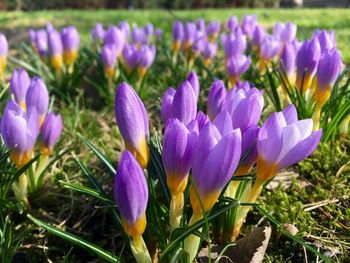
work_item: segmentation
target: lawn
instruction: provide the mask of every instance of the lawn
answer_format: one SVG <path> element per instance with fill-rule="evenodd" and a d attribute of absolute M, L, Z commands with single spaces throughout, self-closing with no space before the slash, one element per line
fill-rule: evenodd
<path fill-rule="evenodd" d="M 227 9 L 221 10 L 168 11 L 162 10 L 99 10 L 83 11 L 77 10 L 0 13 L 0 32 L 5 32 L 10 44 L 10 53 L 6 81 L 10 78 L 11 70 L 24 66 L 32 76 L 39 75 L 44 79 L 52 97 L 50 107 L 62 115 L 64 126 L 62 135 L 55 149 L 62 154 L 49 169 L 48 180 L 43 187 L 29 196 L 30 207 L 22 213 L 12 212 L 13 243 L 22 235 L 26 237 L 20 243 L 13 262 L 105 262 L 94 253 L 85 251 L 77 241 L 74 245 L 39 227 L 25 216 L 29 214 L 60 229 L 89 241 L 116 256 L 122 255 L 122 262 L 132 261 L 133 257 L 121 231 L 117 213 L 109 213 L 117 210 L 114 201 L 109 200 L 113 191 L 113 176 L 124 147 L 123 139 L 115 122 L 114 97 L 116 87 L 122 80 L 132 83 L 145 105 L 150 119 L 151 146 L 151 162 L 148 172 L 164 173 L 160 154 L 159 137 L 164 131 L 160 112 L 162 97 L 169 86 L 177 87 L 189 75 L 185 56 L 180 56 L 177 66 L 172 64 L 170 47 L 172 39 L 171 33 L 173 22 L 178 19 L 185 21 L 199 19 L 225 21 L 234 14 L 240 19 L 246 14 L 257 14 L 259 23 L 271 29 L 276 21 L 285 22 L 291 21 L 298 25 L 297 38 L 301 40 L 310 37 L 316 29 L 334 29 L 341 56 L 346 65 L 350 64 L 350 9 Z M 247 236 L 255 226 L 272 226 L 271 238 L 266 251 L 264 262 L 278 263 L 287 262 L 320 262 L 318 252 L 337 262 L 350 262 L 350 205 L 349 201 L 350 167 L 350 143 L 348 135 L 339 139 L 337 135 L 322 143 L 311 157 L 279 173 L 277 179 L 266 189 L 258 200 L 261 209 L 252 209 L 242 230 L 242 236 Z M 164 32 L 163 40 L 157 40 L 157 57 L 142 82 L 138 83 L 136 69 L 129 76 L 122 70 L 109 88 L 100 56 L 91 44 L 90 30 L 98 21 L 104 25 L 117 24 L 123 20 L 142 26 L 149 22 Z M 45 27 L 47 22 L 52 22 L 57 29 L 69 25 L 77 26 L 81 39 L 80 51 L 72 76 L 63 77 L 44 63 L 28 44 L 27 29 Z M 201 87 L 197 110 L 205 110 L 210 87 L 216 78 L 228 80 L 224 64 L 224 52 L 219 51 L 217 60 L 206 66 L 197 60 L 195 64 Z M 271 92 L 281 100 L 276 93 L 282 82 L 268 71 L 260 75 L 251 69 L 243 76 L 264 91 L 265 106 L 259 125 L 265 121 L 270 113 L 276 110 Z M 145 236 L 157 254 L 161 246 L 166 247 L 168 239 L 153 243 L 156 230 L 169 232 L 167 211 L 168 207 L 149 198 L 153 210 L 148 209 L 147 213 L 150 229 Z M 350 111 L 348 102 L 334 103 L 335 94 L 332 103 L 326 104 L 329 115 L 323 115 L 322 123 L 325 133 L 331 130 L 326 127 L 337 114 L 337 105 Z M 159 181 L 150 176 L 151 184 L 157 185 L 149 195 L 165 197 L 168 192 L 159 186 Z M 333 86 L 347 88 L 349 98 L 349 70 L 346 70 L 340 81 Z M 0 93 L 0 108 L 5 106 L 7 93 Z M 187 203 L 185 218 L 189 219 L 191 208 Z M 310 110 L 298 114 L 311 118 Z M 89 142 L 93 144 L 104 156 L 98 155 Z M 95 187 L 101 185 L 97 192 L 86 187 Z M 298 108 L 304 105 L 296 99 Z M 188 201 L 189 190 L 187 186 L 186 195 Z M 181 254 L 181 246 L 176 253 Z M 5 219 L 0 217 L 0 224 Z"/>

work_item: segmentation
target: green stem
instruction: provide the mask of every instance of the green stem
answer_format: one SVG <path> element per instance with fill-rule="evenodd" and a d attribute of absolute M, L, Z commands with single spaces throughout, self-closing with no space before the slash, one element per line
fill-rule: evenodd
<path fill-rule="evenodd" d="M 150 256 L 149 252 L 145 243 L 142 237 L 143 236 L 135 236 L 130 243 L 132 252 L 135 258 L 137 263 L 152 263 L 152 260 Z"/>

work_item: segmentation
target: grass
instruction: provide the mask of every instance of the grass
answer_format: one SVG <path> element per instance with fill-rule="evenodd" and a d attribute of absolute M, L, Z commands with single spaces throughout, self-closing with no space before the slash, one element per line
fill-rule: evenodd
<path fill-rule="evenodd" d="M 349 224 L 350 219 L 349 188 L 350 173 L 348 163 L 350 156 L 350 142 L 338 142 L 331 147 L 324 145 L 310 158 L 294 168 L 293 172 L 299 174 L 298 178 L 293 179 L 287 189 L 284 183 L 271 190 L 266 190 L 260 200 L 265 208 L 280 222 L 295 225 L 299 231 L 299 235 L 312 245 L 330 253 L 341 252 L 334 257 L 337 262 L 349 262 L 350 258 Z M 193 20 L 202 16 L 205 20 L 216 19 L 224 21 L 231 15 L 236 15 L 240 18 L 246 13 L 257 14 L 261 23 L 271 28 L 276 21 L 292 21 L 298 24 L 298 39 L 309 37 L 316 28 L 335 29 L 338 45 L 346 62 L 350 63 L 350 50 L 347 45 L 350 41 L 350 10 L 342 9 L 295 9 L 277 10 L 255 9 L 235 9 L 233 10 L 205 10 L 168 12 L 163 10 L 97 11 L 44 11 L 27 13 L 19 12 L 0 13 L 0 31 L 6 32 L 13 46 L 21 39 L 26 38 L 26 29 L 30 27 L 43 27 L 49 20 L 59 27 L 70 24 L 77 26 L 83 41 L 83 45 L 90 45 L 89 31 L 96 21 L 106 25 L 125 20 L 142 25 L 150 21 L 164 30 L 166 39 L 169 44 L 173 19 Z M 86 239 L 108 250 L 118 254 L 123 247 L 114 223 L 103 206 L 95 200 L 63 188 L 60 184 L 61 180 L 88 185 L 72 155 L 68 153 L 54 167 L 46 187 L 30 197 L 30 203 L 35 205 L 28 211 L 34 216 Z M 73 104 L 69 104 L 55 100 L 55 106 L 64 118 L 64 133 L 57 149 L 69 146 L 73 147 L 72 153 L 84 161 L 103 187 L 108 193 L 112 192 L 113 179 L 100 162 L 80 141 L 77 134 L 81 134 L 98 146 L 116 167 L 120 152 L 123 147 L 114 119 L 113 104 L 100 102 L 101 106 L 97 109 L 91 107 L 91 99 L 79 95 Z M 19 228 L 33 228 L 32 234 L 22 243 L 16 262 L 24 262 L 23 254 L 31 262 L 35 262 L 39 258 L 44 261 L 63 262 L 100 262 L 91 254 L 39 229 L 27 221 L 24 215 L 14 218 L 14 223 L 21 224 Z M 159 122 L 159 98 L 168 85 L 177 85 L 184 77 L 184 69 L 164 69 L 164 60 L 161 56 L 151 68 L 148 83 L 153 82 L 146 90 L 143 98 L 155 125 Z M 308 256 L 302 249 L 289 239 L 281 236 L 276 228 L 267 251 L 266 262 L 302 262 L 307 258 L 312 262 L 315 258 Z M 244 232 L 248 232 L 250 227 L 264 217 L 255 212 L 250 215 Z M 221 77 L 216 70 L 213 75 L 201 79 L 202 88 L 207 91 L 214 77 Z M 326 202 L 318 208 L 319 202 Z"/>
<path fill-rule="evenodd" d="M 89 41 L 89 33 L 92 27 L 97 21 L 101 22 L 105 25 L 111 24 L 123 20 L 142 25 L 148 22 L 152 23 L 156 26 L 162 28 L 169 36 L 171 31 L 173 19 L 192 20 L 202 17 L 206 20 L 215 19 L 223 22 L 227 20 L 229 16 L 234 15 L 240 18 L 245 14 L 254 14 L 258 15 L 260 23 L 265 25 L 269 28 L 273 27 L 275 21 L 279 21 L 283 22 L 292 21 L 298 25 L 298 35 L 299 39 L 303 39 L 307 37 L 311 37 L 313 31 L 318 28 L 327 29 L 335 29 L 337 41 L 345 62 L 350 63 L 350 50 L 347 48 L 350 41 L 350 9 L 236 9 L 214 10 L 207 10 L 184 11 L 148 10 L 104 10 L 82 11 L 77 10 L 57 11 L 42 11 L 26 13 L 22 12 L 11 12 L 1 13 L 0 24 L 0 31 L 7 31 L 12 33 L 19 29 L 26 29 L 30 27 L 35 27 L 44 26 L 46 22 L 51 21 L 58 27 L 70 24 L 74 24 L 79 30 L 84 41 Z"/>

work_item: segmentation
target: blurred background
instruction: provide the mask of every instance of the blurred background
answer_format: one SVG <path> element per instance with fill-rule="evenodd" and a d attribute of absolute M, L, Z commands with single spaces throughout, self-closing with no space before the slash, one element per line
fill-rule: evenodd
<path fill-rule="evenodd" d="M 216 1 L 206 0 L 129 0 L 81 0 L 77 1 L 67 0 L 52 0 L 48 1 L 38 0 L 0 0 L 0 10 L 21 10 L 25 11 L 49 9 L 134 9 L 152 8 L 173 9 L 188 9 L 207 8 L 246 7 L 253 8 L 272 7 L 276 8 L 283 7 L 294 7 L 298 8 L 303 7 L 350 7 L 350 0 L 220 0 Z"/>

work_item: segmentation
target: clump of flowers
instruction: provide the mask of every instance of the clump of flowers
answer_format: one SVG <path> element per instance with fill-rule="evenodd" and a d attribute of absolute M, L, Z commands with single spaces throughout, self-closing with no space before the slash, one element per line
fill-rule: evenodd
<path fill-rule="evenodd" d="M 1 121 L 1 136 L 5 144 L 11 151 L 10 157 L 14 164 L 19 168 L 25 166 L 35 155 L 36 151 L 35 147 L 38 140 L 40 156 L 39 161 L 32 164 L 34 173 L 23 174 L 19 177 L 18 182 L 15 182 L 12 187 L 16 197 L 20 201 L 28 202 L 27 197 L 28 190 L 31 192 L 37 188 L 42 186 L 44 179 L 43 173 L 54 150 L 55 145 L 59 139 L 62 129 L 62 120 L 61 116 L 49 111 L 49 94 L 45 84 L 39 77 L 30 78 L 24 69 L 18 69 L 13 72 L 10 83 L 11 98 L 7 103 Z"/>

